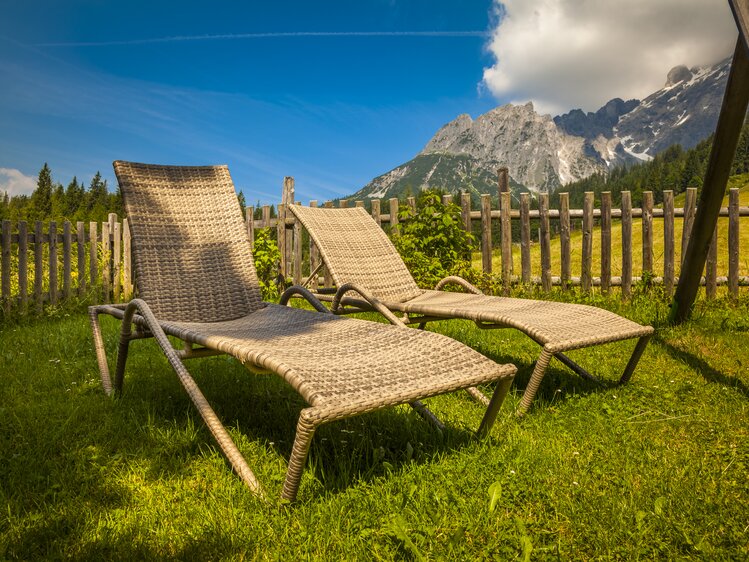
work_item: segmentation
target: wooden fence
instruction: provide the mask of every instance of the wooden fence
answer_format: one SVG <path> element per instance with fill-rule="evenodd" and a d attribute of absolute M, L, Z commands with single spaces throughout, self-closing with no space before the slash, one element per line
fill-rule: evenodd
<path fill-rule="evenodd" d="M 469 193 L 459 194 L 463 228 L 471 232 L 475 221 L 479 221 L 481 265 L 484 272 L 493 273 L 494 240 L 499 239 L 499 271 L 505 293 L 515 283 L 536 284 L 548 292 L 554 285 L 566 289 L 575 285 L 589 292 L 595 285 L 605 292 L 617 285 L 625 296 L 630 295 L 633 284 L 645 279 L 652 284 L 661 284 L 669 295 L 678 281 L 676 251 L 677 243 L 684 256 L 696 213 L 697 189 L 688 188 L 683 208 L 675 208 L 673 191 L 663 191 L 663 205 L 656 209 L 652 192 L 644 192 L 642 208 L 632 208 L 630 192 L 621 192 L 621 208 L 613 208 L 610 192 L 601 193 L 601 208 L 594 208 L 594 193 L 586 192 L 582 209 L 569 209 L 569 194 L 560 194 L 559 209 L 549 209 L 549 194 L 537 194 L 538 209 L 531 209 L 531 194 L 520 194 L 518 208 L 513 208 L 510 192 L 500 192 L 499 209 L 492 209 L 490 195 L 481 195 L 479 210 L 473 210 Z M 247 227 L 251 236 L 255 228 L 277 228 L 282 261 L 281 273 L 300 284 L 315 268 L 320 260 L 312 242 L 307 250 L 303 248 L 302 228 L 285 207 L 294 203 L 293 178 L 286 178 L 277 219 L 270 219 L 269 208 L 264 206 L 261 220 L 255 220 L 253 207 L 247 208 Z M 749 276 L 740 275 L 739 246 L 739 218 L 749 216 L 749 207 L 739 207 L 739 189 L 730 189 L 728 207 L 720 210 L 720 217 L 728 217 L 727 255 L 727 270 L 718 274 L 718 228 L 714 233 L 702 280 L 708 298 L 715 298 L 717 286 L 727 285 L 730 294 L 737 297 L 739 285 L 749 285 Z M 371 214 L 378 224 L 397 228 L 400 201 L 389 199 L 389 213 L 382 213 L 382 201 L 374 198 L 370 203 Z M 579 224 L 582 234 L 580 247 L 581 261 L 579 275 L 573 275 L 571 233 L 575 221 Z M 663 221 L 662 271 L 654 270 L 654 221 Z M 620 260 L 620 275 L 612 276 L 612 233 L 614 219 L 621 230 L 621 251 L 616 253 Z M 641 269 L 637 275 L 633 266 L 633 244 L 634 219 L 639 219 L 641 231 Z M 537 223 L 536 243 L 539 247 L 540 275 L 531 275 L 532 222 Z M 552 275 L 551 233 L 553 227 L 559 238 L 558 275 Z M 597 221 L 599 228 L 599 274 L 594 276 L 594 225 Z M 519 241 L 513 241 L 512 221 L 519 221 Z M 676 219 L 682 219 L 681 239 L 676 239 Z M 519 248 L 519 269 L 513 258 L 513 245 Z M 415 209 L 415 197 L 409 197 L 405 204 Z M 453 202 L 453 195 L 443 195 L 443 203 Z M 350 206 L 350 200 L 339 200 L 340 207 Z M 365 207 L 364 201 L 355 201 L 354 206 Z M 326 272 L 324 284 L 329 287 L 330 279 Z M 318 206 L 318 201 L 311 201 L 309 206 Z"/>
<path fill-rule="evenodd" d="M 10 221 L 3 220 L 0 241 L 0 294 L 4 316 L 16 312 L 23 314 L 31 310 L 41 311 L 46 303 L 53 305 L 72 298 L 85 298 L 93 302 L 116 302 L 129 299 L 133 293 L 130 240 L 127 218 L 120 223 L 115 214 L 110 214 L 108 222 L 75 223 L 75 229 L 68 220 L 59 225 L 53 221 L 47 224 L 37 221 L 31 226 L 25 221 L 19 221 L 14 232 Z"/>
<path fill-rule="evenodd" d="M 612 208 L 610 193 L 602 193 L 600 208 L 595 209 L 593 193 L 585 193 L 583 209 L 569 209 L 569 195 L 561 193 L 559 209 L 550 209 L 548 194 L 538 194 L 538 209 L 531 209 L 529 193 L 520 195 L 518 208 L 512 208 L 509 191 L 501 193 L 499 209 L 492 209 L 490 195 L 482 195 L 479 210 L 472 209 L 469 193 L 459 195 L 463 228 L 479 232 L 481 262 L 484 272 L 493 273 L 494 242 L 498 240 L 499 273 L 505 292 L 515 283 L 537 284 L 547 291 L 556 285 L 566 289 L 575 285 L 588 292 L 595 286 L 604 291 L 618 285 L 625 297 L 641 278 L 662 286 L 670 293 L 678 280 L 675 250 L 678 244 L 684 253 L 696 212 L 696 189 L 687 189 L 683 208 L 675 208 L 673 192 L 664 191 L 662 208 L 654 208 L 652 192 L 644 192 L 642 208 L 632 208 L 630 192 L 622 192 L 620 208 Z M 126 218 L 121 223 L 113 213 L 107 222 L 49 224 L 3 221 L 0 233 L 0 298 L 4 315 L 43 309 L 45 303 L 56 304 L 73 297 L 86 298 L 91 302 L 118 302 L 130 299 L 134 292 L 130 248 L 130 235 Z M 256 229 L 268 228 L 276 229 L 281 259 L 281 273 L 296 283 L 303 282 L 320 263 L 319 253 L 286 207 L 294 203 L 294 179 L 286 178 L 277 217 L 271 217 L 271 207 L 265 204 L 256 220 L 254 207 L 246 208 L 246 225 L 251 242 Z M 749 285 L 749 276 L 741 275 L 739 258 L 740 218 L 749 216 L 749 207 L 739 207 L 739 191 L 731 188 L 728 207 L 721 209 L 720 216 L 728 218 L 727 239 L 723 251 L 727 252 L 727 271 L 718 273 L 719 246 L 716 227 L 702 280 L 708 298 L 715 298 L 717 286 L 727 285 L 729 294 L 737 296 L 740 285 Z M 388 213 L 381 212 L 384 206 L 380 199 L 369 201 L 371 215 L 379 225 L 397 229 L 400 200 L 388 200 Z M 663 221 L 662 271 L 654 271 L 654 221 Z M 579 276 L 572 271 L 572 232 L 576 224 L 581 231 Z M 598 254 L 600 269 L 594 276 L 594 225 L 597 220 L 600 229 Z M 615 219 L 621 232 L 621 250 L 612 254 L 612 235 Z M 641 249 L 635 249 L 633 244 L 634 218 L 640 221 Z M 538 245 L 539 274 L 532 276 L 532 245 Z M 559 238 L 559 255 L 554 259 L 551 250 L 552 229 Z M 635 275 L 632 254 L 641 251 L 641 270 Z M 326 286 L 333 285 L 330 276 L 323 267 L 323 277 L 313 281 Z M 612 256 L 618 256 L 620 275 L 612 275 Z M 512 221 L 519 221 L 519 240 L 513 241 Z M 677 218 L 683 225 L 680 241 L 676 239 Z M 415 209 L 415 198 L 410 197 L 404 203 Z M 349 207 L 350 201 L 339 200 L 340 207 Z M 520 258 L 513 261 L 513 245 Z M 444 195 L 444 202 L 453 201 L 452 195 Z M 552 261 L 556 264 L 558 274 L 553 274 Z M 364 201 L 354 201 L 355 206 L 364 206 Z M 332 201 L 323 205 L 332 208 Z"/>

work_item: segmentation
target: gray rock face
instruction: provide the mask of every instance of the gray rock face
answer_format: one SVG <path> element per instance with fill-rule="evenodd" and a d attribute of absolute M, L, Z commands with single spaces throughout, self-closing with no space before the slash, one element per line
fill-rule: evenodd
<path fill-rule="evenodd" d="M 676 142 L 690 149 L 714 131 L 730 66 L 730 58 L 710 67 L 677 66 L 669 71 L 665 87 L 641 101 L 614 98 L 596 112 L 571 111 L 561 116 L 538 115 L 531 103 L 498 107 L 474 119 L 465 113 L 440 128 L 416 158 L 373 180 L 352 197 L 396 197 L 409 188 L 412 193 L 423 187 L 441 188 L 451 192 L 463 191 L 495 193 L 496 187 L 496 169 L 508 166 L 512 185 L 517 189 L 548 190 L 621 164 L 647 160 Z"/>
<path fill-rule="evenodd" d="M 614 132 L 620 140 L 625 151 L 642 159 L 649 159 L 659 152 L 674 144 L 681 144 L 683 148 L 690 148 L 714 132 L 730 67 L 731 58 L 709 67 L 688 69 L 684 66 L 676 67 L 669 72 L 666 86 L 643 100 L 638 107 L 623 116 L 614 128 Z"/>

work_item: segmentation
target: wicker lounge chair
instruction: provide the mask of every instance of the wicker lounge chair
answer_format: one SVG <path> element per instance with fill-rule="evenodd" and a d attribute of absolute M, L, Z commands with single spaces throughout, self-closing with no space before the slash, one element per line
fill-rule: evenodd
<path fill-rule="evenodd" d="M 552 357 L 556 357 L 575 372 L 586 378 L 595 378 L 563 353 L 570 350 L 633 338 L 640 338 L 619 382 L 626 383 L 631 376 L 653 332 L 653 327 L 643 326 L 608 311 L 591 306 L 484 295 L 475 287 L 460 277 L 449 277 L 439 282 L 435 290 L 423 290 L 419 288 L 388 237 L 363 208 L 332 209 L 303 207 L 292 204 L 290 209 L 310 234 L 338 288 L 334 297 L 320 295 L 322 299 L 332 300 L 332 310 L 337 314 L 374 309 L 404 313 L 402 320 L 407 323 L 419 323 L 421 328 L 428 321 L 459 318 L 471 320 L 484 329 L 511 328 L 520 330 L 543 347 L 518 409 L 518 415 L 522 415 L 529 409 Z M 439 291 L 449 283 L 460 285 L 471 294 Z"/>
<path fill-rule="evenodd" d="M 317 312 L 262 302 L 248 238 L 227 167 L 170 167 L 118 162 L 114 164 L 130 222 L 132 247 L 139 297 L 128 304 L 91 306 L 89 312 L 102 382 L 107 394 L 121 391 L 129 343 L 134 339 L 154 337 L 234 470 L 256 494 L 264 494 L 251 469 L 184 366 L 182 360 L 225 353 L 236 358 L 253 371 L 275 373 L 285 380 L 310 405 L 301 411 L 281 497 L 294 501 L 313 434 L 318 425 L 390 406 L 409 403 L 431 421 L 437 420 L 418 400 L 496 380 L 495 393 L 480 425 L 479 434 L 490 430 L 516 371 L 514 365 L 498 365 L 459 343 L 442 336 L 332 315 L 313 295 L 301 288 L 292 288 L 290 292 L 306 296 Z M 123 320 L 114 380 L 110 376 L 99 321 L 101 313 Z M 184 342 L 183 349 L 175 349 L 166 336 L 172 336 Z"/>

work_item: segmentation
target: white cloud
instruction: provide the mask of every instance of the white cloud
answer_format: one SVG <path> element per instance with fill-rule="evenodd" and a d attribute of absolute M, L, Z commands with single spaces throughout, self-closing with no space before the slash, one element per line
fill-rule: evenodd
<path fill-rule="evenodd" d="M 690 66 L 716 63 L 731 54 L 737 35 L 735 24 L 726 0 L 561 0 L 494 0 L 498 23 L 487 47 L 497 61 L 492 67 L 485 69 L 483 83 L 499 100 L 518 102 L 533 101 L 539 111 L 555 114 L 578 108 L 593 112 L 613 97 L 641 99 L 664 85 L 668 70 L 679 64 Z"/>
<path fill-rule="evenodd" d="M 34 177 L 27 176 L 18 170 L 10 168 L 0 168 L 0 194 L 7 192 L 9 196 L 22 195 L 30 195 L 36 187 L 37 179 Z"/>

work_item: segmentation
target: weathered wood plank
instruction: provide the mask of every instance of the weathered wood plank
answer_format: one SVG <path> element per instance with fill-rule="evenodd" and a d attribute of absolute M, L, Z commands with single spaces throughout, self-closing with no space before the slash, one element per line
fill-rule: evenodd
<path fill-rule="evenodd" d="M 71 224 L 68 220 L 63 223 L 63 288 L 62 292 L 65 299 L 69 299 L 71 295 L 71 287 L 72 283 L 71 276 L 72 246 L 72 241 Z"/>
<path fill-rule="evenodd" d="M 112 258 L 113 268 L 112 280 L 113 286 L 113 297 L 115 303 L 120 302 L 121 294 L 121 252 L 122 230 L 121 223 L 117 221 L 114 222 L 113 239 L 113 260 Z"/>
<path fill-rule="evenodd" d="M 530 227 L 530 218 L 529 214 L 530 208 L 530 194 L 526 192 L 520 195 L 521 249 L 521 279 L 524 284 L 531 283 L 531 265 L 530 248 L 531 244 Z"/>
<path fill-rule="evenodd" d="M 245 219 L 247 234 L 250 244 L 251 250 L 254 250 L 254 206 L 248 206 L 245 210 Z"/>
<path fill-rule="evenodd" d="M 594 192 L 585 192 L 584 196 L 583 215 L 583 236 L 582 247 L 581 280 L 582 287 L 584 291 L 589 292 L 592 286 L 592 259 L 593 237 L 593 216 Z"/>
<path fill-rule="evenodd" d="M 382 223 L 381 216 L 381 199 L 372 199 L 371 202 L 371 215 L 379 227 Z"/>
<path fill-rule="evenodd" d="M 263 205 L 262 210 L 262 228 L 270 228 L 271 217 L 270 206 L 268 205 Z"/>
<path fill-rule="evenodd" d="M 103 268 L 102 269 L 102 290 L 103 302 L 106 303 L 110 302 L 111 288 L 111 254 L 110 247 L 111 239 L 109 222 L 106 222 L 101 224 L 101 252 Z"/>
<path fill-rule="evenodd" d="M 414 215 L 417 214 L 416 198 L 412 196 L 411 196 L 407 198 L 407 205 L 411 211 Z"/>
<path fill-rule="evenodd" d="M 648 273 L 652 275 L 653 271 L 653 191 L 643 191 L 642 216 L 642 269 L 643 273 Z"/>
<path fill-rule="evenodd" d="M 2 221 L 1 240 L 1 260 L 2 264 L 1 271 L 1 287 L 2 303 L 3 309 L 6 315 L 10 315 L 11 305 L 11 221 L 6 219 Z"/>
<path fill-rule="evenodd" d="M 729 191 L 729 218 L 728 241 L 728 256 L 729 260 L 728 267 L 728 286 L 730 295 L 735 298 L 738 297 L 739 261 L 739 218 L 738 214 L 739 200 L 739 188 L 731 188 Z"/>
<path fill-rule="evenodd" d="M 360 208 L 358 207 L 364 208 L 364 201 L 360 200 L 356 200 L 358 201 L 355 201 L 355 207 Z"/>
<path fill-rule="evenodd" d="M 293 236 L 293 279 L 295 285 L 300 285 L 302 281 L 302 227 L 301 222 L 294 217 Z"/>
<path fill-rule="evenodd" d="M 35 221 L 34 248 L 35 271 L 34 278 L 34 298 L 36 303 L 37 311 L 41 312 L 43 308 L 43 257 L 44 253 L 43 246 L 43 226 L 41 221 Z"/>
<path fill-rule="evenodd" d="M 625 298 L 631 294 L 632 274 L 632 218 L 631 193 L 628 191 L 621 191 L 621 214 L 622 244 L 622 276 L 621 284 L 622 294 Z"/>
<path fill-rule="evenodd" d="M 675 242 L 674 235 L 675 231 L 674 220 L 674 198 L 672 190 L 664 190 L 663 194 L 664 224 L 664 289 L 667 295 L 671 295 L 673 291 L 674 281 L 674 248 Z"/>
<path fill-rule="evenodd" d="M 482 241 L 481 245 L 482 257 L 482 267 L 484 272 L 488 273 L 492 273 L 492 243 L 491 220 L 491 197 L 487 194 L 481 194 L 481 223 Z"/>
<path fill-rule="evenodd" d="M 343 209 L 348 208 L 348 200 L 346 199 L 340 199 L 339 202 L 339 208 Z"/>
<path fill-rule="evenodd" d="M 442 195 L 441 201 L 444 206 L 449 206 L 453 201 L 452 195 L 448 193 L 446 193 Z"/>
<path fill-rule="evenodd" d="M 26 220 L 18 222 L 18 268 L 19 290 L 19 295 L 21 311 L 23 313 L 27 312 L 28 300 L 28 228 Z"/>
<path fill-rule="evenodd" d="M 509 171 L 507 167 L 501 167 L 497 170 L 498 182 L 498 198 L 501 198 L 502 194 L 510 192 L 509 183 Z"/>
<path fill-rule="evenodd" d="M 611 281 L 611 193 L 607 191 L 601 193 L 601 287 L 603 293 L 609 292 Z"/>
<path fill-rule="evenodd" d="M 717 272 L 718 250 L 717 244 L 718 230 L 717 221 L 716 223 L 710 245 L 708 251 L 705 269 L 705 277 L 706 297 L 709 299 L 715 299 L 717 292 Z"/>
<path fill-rule="evenodd" d="M 122 220 L 123 238 L 123 278 L 124 300 L 131 300 L 133 293 L 133 279 L 132 256 L 132 244 L 128 218 Z"/>
<path fill-rule="evenodd" d="M 571 246 L 570 237 L 571 231 L 569 207 L 569 193 L 560 193 L 559 205 L 560 233 L 561 273 L 560 271 L 561 285 L 563 290 L 567 290 L 571 276 Z"/>
<path fill-rule="evenodd" d="M 501 246 L 502 277 L 504 294 L 509 295 L 511 284 L 513 270 L 512 239 L 512 228 L 510 212 L 511 208 L 511 201 L 509 191 L 500 192 L 500 224 Z"/>
<path fill-rule="evenodd" d="M 85 224 L 81 221 L 76 222 L 76 244 L 77 266 L 78 295 L 84 295 L 86 288 L 85 255 Z M 126 254 L 126 259 L 130 259 L 129 258 Z"/>
<path fill-rule="evenodd" d="M 471 200 L 470 193 L 463 191 L 465 192 L 461 192 L 461 217 L 463 225 L 464 231 L 471 233 Z"/>
<path fill-rule="evenodd" d="M 89 223 L 89 272 L 90 290 L 96 290 L 98 283 L 98 257 L 99 253 L 98 234 L 98 227 L 97 223 L 93 221 Z"/>
<path fill-rule="evenodd" d="M 55 221 L 51 221 L 49 225 L 49 287 L 50 303 L 54 305 L 58 300 L 58 257 L 57 234 L 57 225 Z"/>
<path fill-rule="evenodd" d="M 395 236 L 397 236 L 399 232 L 399 202 L 397 198 L 391 198 L 389 201 L 389 213 L 390 217 L 391 233 Z"/>
<path fill-rule="evenodd" d="M 539 194 L 538 203 L 539 201 L 540 229 L 541 259 L 541 280 L 543 290 L 547 292 L 551 290 L 552 286 L 551 273 L 550 229 L 548 212 L 549 206 L 549 194 L 545 192 Z"/>

